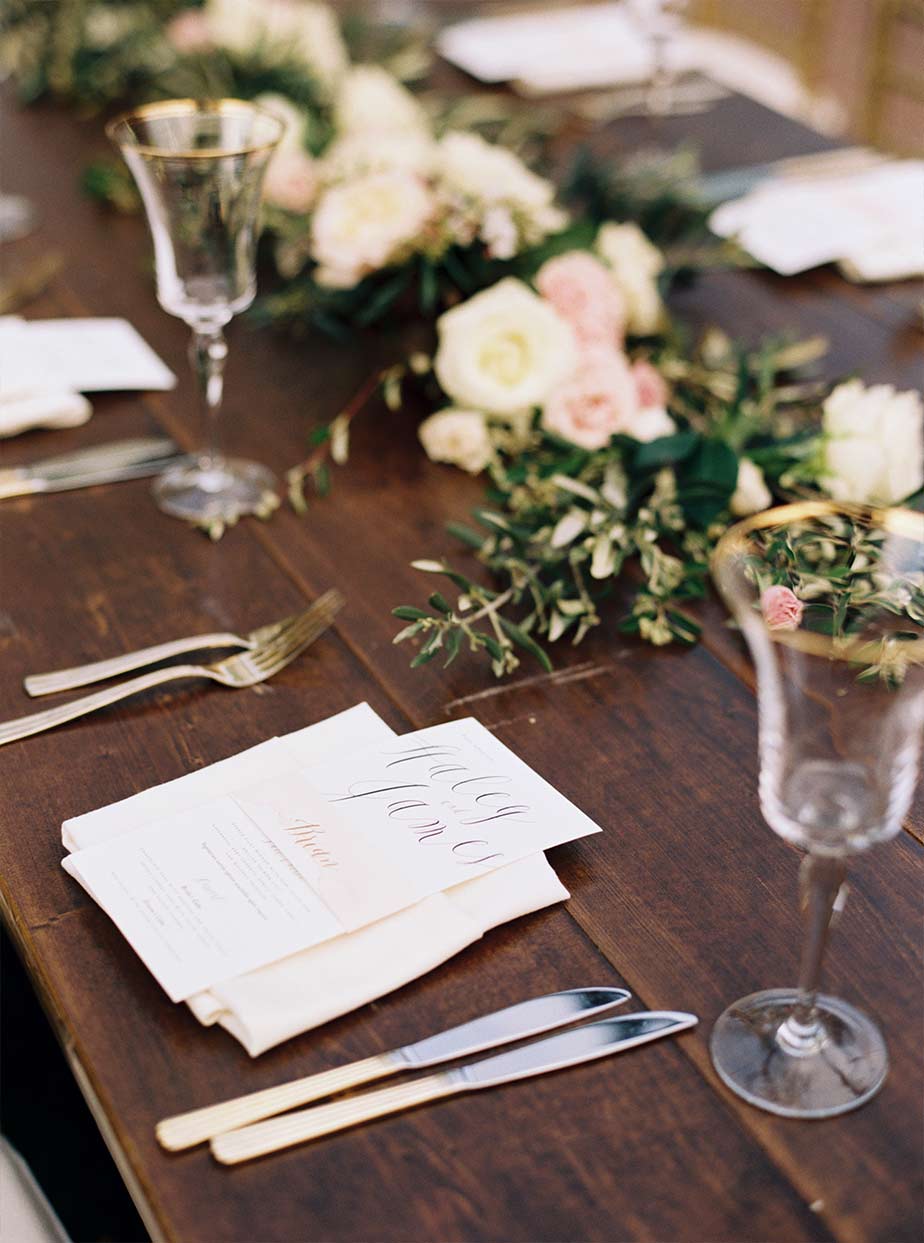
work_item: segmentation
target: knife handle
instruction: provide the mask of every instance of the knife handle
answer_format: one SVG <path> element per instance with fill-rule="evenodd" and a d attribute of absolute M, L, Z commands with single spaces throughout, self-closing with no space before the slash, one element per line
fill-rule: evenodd
<path fill-rule="evenodd" d="M 453 1072 L 439 1072 L 415 1080 L 337 1101 L 252 1125 L 214 1137 L 209 1143 L 213 1156 L 222 1164 L 235 1164 L 372 1120 L 448 1096 L 461 1090 L 462 1086 Z"/>
<path fill-rule="evenodd" d="M 282 1112 L 392 1074 L 403 1067 L 391 1054 L 379 1054 L 347 1065 L 168 1118 L 157 1123 L 155 1134 L 161 1146 L 171 1151 L 178 1151 L 192 1146 L 225 1132 L 240 1128 Z"/>

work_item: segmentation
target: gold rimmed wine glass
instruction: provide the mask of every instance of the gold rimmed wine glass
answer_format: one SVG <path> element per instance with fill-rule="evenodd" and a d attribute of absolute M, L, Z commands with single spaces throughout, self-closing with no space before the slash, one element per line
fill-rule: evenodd
<path fill-rule="evenodd" d="M 213 101 L 173 100 L 148 105 L 119 117 L 106 128 L 110 139 L 118 146 L 139 188 L 153 241 L 158 301 L 165 311 L 186 321 L 192 331 L 190 357 L 198 386 L 205 427 L 203 446 L 195 456 L 165 472 L 154 485 L 155 498 L 166 513 L 198 523 L 231 522 L 241 515 L 262 510 L 275 487 L 274 475 L 263 465 L 225 457 L 219 449 L 218 435 L 227 348 L 223 331 L 232 317 L 252 304 L 256 290 L 256 254 L 262 186 L 266 167 L 284 131 L 284 123 L 272 113 L 245 101 L 225 99 Z"/>
<path fill-rule="evenodd" d="M 844 882 L 849 856 L 898 833 L 914 792 L 924 726 L 924 513 L 821 501 L 796 503 L 760 513 L 725 532 L 714 553 L 713 574 L 748 643 L 758 673 L 760 800 L 763 816 L 776 833 L 806 850 L 801 876 L 806 935 L 798 987 L 760 991 L 733 1004 L 720 1017 L 710 1038 L 713 1063 L 724 1083 L 750 1103 L 785 1117 L 820 1118 L 854 1109 L 875 1095 L 887 1075 L 888 1061 L 884 1039 L 872 1020 L 847 1002 L 819 993 L 822 961 L 832 915 L 847 897 Z"/>

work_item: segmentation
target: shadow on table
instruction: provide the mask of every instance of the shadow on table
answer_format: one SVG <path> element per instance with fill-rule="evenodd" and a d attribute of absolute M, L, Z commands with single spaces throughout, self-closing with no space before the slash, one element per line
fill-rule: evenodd
<path fill-rule="evenodd" d="M 0 1130 L 21 1153 L 75 1243 L 146 1243 L 149 1237 L 135 1210 L 34 993 L 13 945 L 4 930 L 0 936 Z"/>

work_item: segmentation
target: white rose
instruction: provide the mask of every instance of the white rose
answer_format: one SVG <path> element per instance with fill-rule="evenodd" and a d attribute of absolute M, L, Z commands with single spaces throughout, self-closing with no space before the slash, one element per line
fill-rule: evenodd
<path fill-rule="evenodd" d="M 248 54 L 258 47 L 281 59 L 294 59 L 302 64 L 326 91 L 331 91 L 346 71 L 349 59 L 336 16 L 327 5 L 306 0 L 207 0 L 206 15 L 215 42 L 237 53 Z"/>
<path fill-rule="evenodd" d="M 337 130 L 342 134 L 363 134 L 371 132 L 406 131 L 429 135 L 429 127 L 425 113 L 416 99 L 394 76 L 379 65 L 357 65 L 350 69 L 340 82 L 334 102 L 334 119 Z"/>
<path fill-rule="evenodd" d="M 672 435 L 678 427 L 675 422 L 663 407 L 646 407 L 638 410 L 631 418 L 626 429 L 626 433 L 641 442 L 646 443 L 664 437 Z"/>
<path fill-rule="evenodd" d="M 605 223 L 598 232 L 595 245 L 598 254 L 611 269 L 626 305 L 627 331 L 634 335 L 651 335 L 660 329 L 664 316 L 664 310 L 657 284 L 657 277 L 665 265 L 663 255 L 650 241 L 639 227 L 633 223 L 620 224 Z"/>
<path fill-rule="evenodd" d="M 924 486 L 924 408 L 920 395 L 912 391 L 898 393 L 892 385 L 876 385 L 868 388 L 857 379 L 836 387 L 824 402 L 823 427 L 825 436 L 822 485 L 835 500 L 893 504 L 901 501 Z"/>
<path fill-rule="evenodd" d="M 749 458 L 740 458 L 738 466 L 738 471 L 735 490 L 730 501 L 730 510 L 733 515 L 741 517 L 764 510 L 772 504 L 772 496 L 766 484 L 764 474 L 761 468 Z"/>
<path fill-rule="evenodd" d="M 477 474 L 486 467 L 492 456 L 492 445 L 485 418 L 480 412 L 449 408 L 439 412 L 426 419 L 420 426 L 418 434 L 427 455 L 431 460 L 455 465 L 473 474 Z"/>
<path fill-rule="evenodd" d="M 282 121 L 285 127 L 283 135 L 277 147 L 277 153 L 292 150 L 304 150 L 306 118 L 305 113 L 286 96 L 276 93 L 265 93 L 253 99 L 256 105 L 272 113 Z"/>
<path fill-rule="evenodd" d="M 335 140 L 325 151 L 323 162 L 323 178 L 330 182 L 353 178 L 363 173 L 396 170 L 416 173 L 423 177 L 428 176 L 432 168 L 435 144 L 428 135 L 411 131 L 385 133 L 377 132 L 349 134 Z"/>
<path fill-rule="evenodd" d="M 438 321 L 439 346 L 434 362 L 435 374 L 444 391 L 462 406 L 501 416 L 512 416 L 542 405 L 553 388 L 572 372 L 578 352 L 573 331 L 554 309 L 522 282 L 511 276 L 442 315 Z"/>
<path fill-rule="evenodd" d="M 490 256 L 502 260 L 512 259 L 517 253 L 519 240 L 517 228 L 509 208 L 495 204 L 487 210 L 481 223 L 480 236 L 485 243 Z"/>
<path fill-rule="evenodd" d="M 369 273 L 401 260 L 411 254 L 421 233 L 431 221 L 434 213 L 434 199 L 425 184 L 418 177 L 399 171 L 368 174 L 332 187 L 322 194 L 312 220 L 311 244 L 313 257 L 319 266 L 316 276 L 319 282 L 334 287 L 350 287 Z"/>
<path fill-rule="evenodd" d="M 529 213 L 544 212 L 553 204 L 555 193 L 553 184 L 534 173 L 510 150 L 490 143 L 474 133 L 450 131 L 439 141 L 437 155 L 437 170 L 449 192 L 475 199 L 484 204 L 505 203 Z"/>

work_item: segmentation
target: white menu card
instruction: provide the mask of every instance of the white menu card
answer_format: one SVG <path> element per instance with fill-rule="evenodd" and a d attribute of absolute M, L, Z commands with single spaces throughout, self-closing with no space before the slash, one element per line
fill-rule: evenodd
<path fill-rule="evenodd" d="M 290 771 L 71 854 L 63 864 L 105 910 L 174 1001 L 397 912 L 465 880 L 566 841 L 599 831 L 598 827 L 477 722 L 469 718 L 383 741 L 344 754 L 320 767 Z"/>

